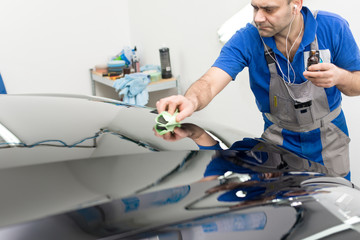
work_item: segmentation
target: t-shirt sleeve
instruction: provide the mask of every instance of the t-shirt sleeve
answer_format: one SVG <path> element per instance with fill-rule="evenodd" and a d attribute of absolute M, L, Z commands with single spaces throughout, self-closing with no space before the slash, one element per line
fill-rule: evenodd
<path fill-rule="evenodd" d="M 335 34 L 334 39 L 335 48 L 334 49 L 335 53 L 333 61 L 334 64 L 339 67 L 345 69 L 349 71 L 360 71 L 360 53 L 359 48 L 351 31 L 348 22 L 343 19 L 339 23 L 338 27 L 332 29 L 338 29 Z"/>
<path fill-rule="evenodd" d="M 197 144 L 199 148 L 199 150 L 222 150 L 222 149 L 219 142 L 217 140 L 217 143 L 215 145 L 211 146 L 204 146 Z"/>

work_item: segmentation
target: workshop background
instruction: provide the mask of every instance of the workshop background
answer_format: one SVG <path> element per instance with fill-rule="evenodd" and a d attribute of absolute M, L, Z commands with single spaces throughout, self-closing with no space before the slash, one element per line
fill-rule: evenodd
<path fill-rule="evenodd" d="M 180 90 L 181 94 L 210 67 L 220 52 L 222 46 L 216 33 L 222 24 L 247 4 L 250 0 L 227 0 L 223 1 L 213 0 L 104 0 L 100 1 L 92 0 L 1 0 L 0 5 L 0 27 L 1 31 L 0 50 L 0 68 L 8 93 L 66 93 L 91 95 L 91 86 L 89 69 L 120 52 L 124 46 L 137 46 L 141 64 L 160 64 L 159 49 L 164 46 L 169 47 L 173 74 L 179 77 Z M 220 93 L 207 108 L 194 114 L 199 117 L 213 119 L 221 116 L 222 123 L 232 128 L 236 128 L 258 137 L 263 132 L 263 121 L 249 87 L 247 70 L 245 69 L 230 86 Z M 344 97 L 343 106 L 347 119 L 351 139 L 350 152 L 352 179 L 355 184 L 360 185 L 360 116 L 360 102 L 358 97 Z M 356 40 L 360 45 L 360 30 L 358 10 L 360 2 L 347 0 L 340 1 L 330 0 L 305 0 L 304 4 L 313 10 L 318 9 L 331 11 L 339 14 L 348 20 Z M 177 93 L 172 90 L 163 90 L 151 96 L 149 106 L 153 106 L 156 99 Z M 100 90 L 100 94 L 113 96 L 114 92 L 106 88 Z"/>

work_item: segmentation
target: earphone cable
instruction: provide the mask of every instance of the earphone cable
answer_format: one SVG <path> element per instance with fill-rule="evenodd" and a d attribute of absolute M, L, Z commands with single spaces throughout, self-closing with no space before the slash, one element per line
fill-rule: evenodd
<path fill-rule="evenodd" d="M 288 50 L 287 45 L 287 41 L 291 30 L 292 24 L 295 18 L 295 14 L 290 24 L 288 33 L 286 39 L 286 54 L 287 59 L 288 75 L 287 79 L 289 83 L 290 84 L 294 84 L 296 80 L 296 74 L 294 69 L 289 59 L 290 57 L 291 50 L 292 50 L 296 43 L 296 42 L 299 38 L 300 37 L 303 30 L 303 25 L 302 23 L 301 29 L 297 37 L 294 42 L 289 51 Z M 293 73 L 294 77 L 293 81 L 290 80 L 290 67 Z"/>

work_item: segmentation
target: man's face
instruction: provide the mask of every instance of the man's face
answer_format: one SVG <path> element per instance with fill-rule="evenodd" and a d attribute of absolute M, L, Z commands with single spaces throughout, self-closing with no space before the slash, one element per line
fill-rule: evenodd
<path fill-rule="evenodd" d="M 263 37 L 271 37 L 277 34 L 286 34 L 290 23 L 293 17 L 293 5 L 288 3 L 288 0 L 252 0 L 251 3 L 254 9 L 254 21 L 258 28 L 259 34 Z"/>

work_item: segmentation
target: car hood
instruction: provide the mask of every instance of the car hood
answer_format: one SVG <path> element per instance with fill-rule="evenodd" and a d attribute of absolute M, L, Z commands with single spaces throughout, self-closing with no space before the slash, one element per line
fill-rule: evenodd
<path fill-rule="evenodd" d="M 224 145 L 231 149 L 199 151 L 197 146 L 189 137 L 172 143 L 155 136 L 153 129 L 157 112 L 151 108 L 126 105 L 118 101 L 96 97 L 72 95 L 0 95 L 1 126 L 0 139 L 0 187 L 2 194 L 0 202 L 0 235 L 9 239 L 36 236 L 40 239 L 89 239 L 176 239 L 236 239 L 240 236 L 251 239 L 301 239 L 309 237 L 331 237 L 341 232 L 345 236 L 358 237 L 359 210 L 356 206 L 360 196 L 358 190 L 352 183 L 340 178 L 323 166 L 245 133 L 214 122 L 191 117 L 187 121 L 202 127 Z M 203 177 L 210 172 L 213 177 Z"/>

